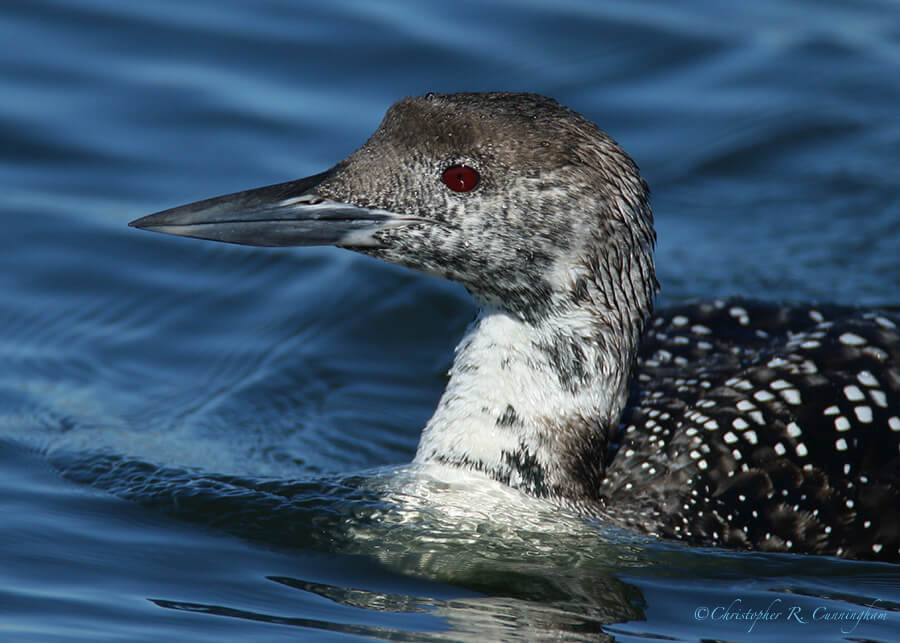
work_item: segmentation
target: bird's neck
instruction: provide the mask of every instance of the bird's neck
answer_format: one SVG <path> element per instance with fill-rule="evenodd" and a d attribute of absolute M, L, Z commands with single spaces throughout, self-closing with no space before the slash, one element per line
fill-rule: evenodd
<path fill-rule="evenodd" d="M 606 306 L 593 288 L 580 301 L 573 290 L 557 298 L 550 314 L 532 323 L 503 310 L 485 308 L 458 345 L 447 388 L 423 432 L 415 460 L 419 462 L 436 462 L 481 471 L 493 478 L 537 496 L 553 498 L 571 504 L 596 501 L 598 485 L 605 472 L 608 444 L 625 404 L 640 335 L 651 304 L 652 288 L 644 301 L 620 308 Z"/>

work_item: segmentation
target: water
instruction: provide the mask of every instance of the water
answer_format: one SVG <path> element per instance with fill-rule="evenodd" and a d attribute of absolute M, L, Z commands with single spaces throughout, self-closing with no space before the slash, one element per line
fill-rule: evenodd
<path fill-rule="evenodd" d="M 333 249 L 263 250 L 150 235 L 125 227 L 131 218 L 186 201 L 303 176 L 326 168 L 361 144 L 395 98 L 428 91 L 529 90 L 551 95 L 602 125 L 636 158 L 654 191 L 663 302 L 727 294 L 783 299 L 896 304 L 900 275 L 900 75 L 900 14 L 892 3 L 455 2 L 155 2 L 88 1 L 5 3 L 0 21 L 0 407 L 0 639 L 13 641 L 182 640 L 544 640 L 871 640 L 900 640 L 900 574 L 896 567 L 816 558 L 696 550 L 604 531 L 495 486 L 444 480 L 405 465 L 441 391 L 453 346 L 475 311 L 460 288 Z M 858 615 L 849 623 L 822 618 L 840 612 Z M 763 613 L 750 621 L 730 615 L 749 609 Z"/>

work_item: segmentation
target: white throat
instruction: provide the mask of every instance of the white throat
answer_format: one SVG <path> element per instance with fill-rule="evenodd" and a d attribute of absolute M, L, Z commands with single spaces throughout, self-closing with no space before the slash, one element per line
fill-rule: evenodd
<path fill-rule="evenodd" d="M 438 462 L 482 471 L 498 480 L 543 497 L 552 497 L 579 502 L 596 493 L 596 476 L 602 477 L 609 431 L 614 430 L 626 400 L 634 347 L 622 337 L 604 337 L 598 328 L 597 311 L 586 308 L 570 307 L 532 325 L 505 311 L 488 308 L 481 313 L 457 347 L 450 380 L 434 414 L 422 433 L 415 462 Z"/>

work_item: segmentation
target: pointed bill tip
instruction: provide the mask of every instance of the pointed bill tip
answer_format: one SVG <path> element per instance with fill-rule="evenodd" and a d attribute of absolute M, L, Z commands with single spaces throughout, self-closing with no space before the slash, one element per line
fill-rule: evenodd
<path fill-rule="evenodd" d="M 354 247 L 371 247 L 381 245 L 374 235 L 380 230 L 423 220 L 416 217 L 406 217 L 387 210 L 361 207 L 321 197 L 311 190 L 324 174 L 306 179 L 230 194 L 176 207 L 135 219 L 129 223 L 130 227 L 161 233 L 250 246 L 301 246 L 332 245 Z"/>

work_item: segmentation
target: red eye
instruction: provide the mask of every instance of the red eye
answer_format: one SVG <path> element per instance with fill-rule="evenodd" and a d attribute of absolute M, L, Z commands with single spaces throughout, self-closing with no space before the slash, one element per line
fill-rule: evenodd
<path fill-rule="evenodd" d="M 443 172 L 442 181 L 447 187 L 456 192 L 467 192 L 476 187 L 479 181 L 479 175 L 477 171 L 465 165 L 455 165 L 448 168 Z"/>

